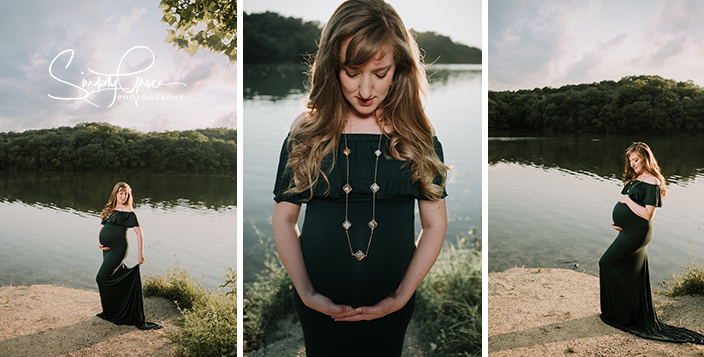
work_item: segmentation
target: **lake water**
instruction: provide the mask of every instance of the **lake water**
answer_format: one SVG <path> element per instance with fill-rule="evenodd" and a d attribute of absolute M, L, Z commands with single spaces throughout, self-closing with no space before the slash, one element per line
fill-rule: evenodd
<path fill-rule="evenodd" d="M 528 137 L 490 137 L 488 145 L 489 166 L 488 187 L 489 271 L 500 271 L 517 266 L 574 268 L 575 260 L 580 267 L 576 270 L 598 275 L 598 260 L 618 234 L 611 226 L 611 211 L 620 197 L 625 160 L 622 154 L 632 141 L 644 141 L 652 148 L 667 182 L 668 193 L 654 219 L 654 237 L 648 247 L 651 278 L 654 287 L 665 281 L 671 281 L 671 276 L 682 271 L 680 266 L 691 262 L 690 243 L 698 239 L 697 250 L 701 253 L 704 242 L 704 211 L 701 207 L 701 200 L 704 195 L 704 147 L 698 137 L 635 137 L 578 135 L 574 136 Z"/>
<path fill-rule="evenodd" d="M 142 266 L 142 274 L 164 270 L 177 261 L 195 277 L 203 277 L 204 284 L 211 289 L 225 282 L 222 276 L 227 267 L 236 268 L 236 176 L 222 176 L 90 173 L 15 173 L 1 172 L 0 180 L 0 285 L 18 285 L 47 284 L 97 290 L 95 276 L 102 262 L 102 253 L 98 247 L 98 234 L 101 228 L 99 214 L 108 199 L 115 182 L 126 181 L 132 186 L 135 199 L 135 209 L 145 236 L 144 250 L 146 261 Z M 137 253 L 136 235 L 130 228 L 130 252 L 125 262 L 129 266 L 135 265 Z"/>
<path fill-rule="evenodd" d="M 244 175 L 243 203 L 247 209 L 243 212 L 243 258 L 245 281 L 251 281 L 262 268 L 266 251 L 271 249 L 270 245 L 260 243 L 261 237 L 273 237 L 270 219 L 274 202 L 272 192 L 281 146 L 295 117 L 305 110 L 304 101 L 305 66 L 246 66 L 244 70 L 244 102 L 242 123 L 244 136 Z M 446 164 L 452 167 L 447 186 L 448 229 L 446 240 L 454 243 L 460 235 L 475 227 L 481 236 L 481 65 L 437 65 L 429 67 L 428 72 L 431 76 L 431 87 L 428 94 L 426 112 L 433 124 L 437 135 L 443 146 Z"/>

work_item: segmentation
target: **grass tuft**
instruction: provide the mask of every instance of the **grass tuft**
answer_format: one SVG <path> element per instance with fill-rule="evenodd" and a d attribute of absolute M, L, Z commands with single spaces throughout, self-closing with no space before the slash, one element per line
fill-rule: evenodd
<path fill-rule="evenodd" d="M 292 296 L 293 283 L 281 263 L 271 238 L 266 238 L 266 242 L 270 249 L 266 252 L 265 269 L 258 274 L 254 282 L 247 284 L 244 309 L 244 335 L 243 340 L 245 352 L 257 350 L 264 344 L 266 335 L 276 326 L 276 322 L 286 316 L 289 312 L 293 311 Z M 265 239 L 260 235 L 262 245 Z"/>
<path fill-rule="evenodd" d="M 185 269 L 177 262 L 163 274 L 150 275 L 146 278 L 143 290 L 145 296 L 160 296 L 174 301 L 182 314 L 176 321 L 179 329 L 169 331 L 168 337 L 180 346 L 176 353 L 181 356 L 196 356 L 200 357 L 221 356 L 237 356 L 237 316 L 236 293 L 236 272 L 229 267 L 224 275 L 226 282 L 219 287 L 229 290 L 225 292 L 220 290 L 212 291 L 205 289 L 200 279 L 192 278 L 189 271 Z"/>
<path fill-rule="evenodd" d="M 681 266 L 683 271 L 679 274 L 673 276 L 673 282 L 666 285 L 668 291 L 665 295 L 672 296 L 699 294 L 704 294 L 704 271 L 702 270 L 701 261 L 697 259 L 695 247 L 695 242 L 690 242 L 690 253 L 691 259 L 690 263 Z"/>
<path fill-rule="evenodd" d="M 482 348 L 482 293 L 481 250 L 463 248 L 465 240 L 463 236 L 456 246 L 450 244 L 444 248 L 435 264 L 417 290 L 417 300 L 414 318 L 423 334 L 419 334 L 421 347 L 428 356 L 481 356 Z"/>

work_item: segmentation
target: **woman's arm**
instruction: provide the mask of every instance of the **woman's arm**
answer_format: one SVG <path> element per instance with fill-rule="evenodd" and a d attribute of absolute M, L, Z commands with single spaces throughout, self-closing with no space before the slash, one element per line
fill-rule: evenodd
<path fill-rule="evenodd" d="M 333 317 L 343 317 L 358 313 L 349 306 L 336 304 L 331 300 L 318 292 L 313 285 L 307 272 L 302 254 L 297 223 L 301 205 L 283 201 L 275 203 L 272 216 L 273 233 L 277 249 L 282 262 L 304 304 L 310 308 Z"/>
<path fill-rule="evenodd" d="M 437 201 L 428 201 L 422 200 L 418 201 L 422 229 L 419 238 L 418 244 L 410 263 L 399 286 L 393 294 L 373 306 L 356 308 L 361 314 L 342 318 L 336 318 L 337 321 L 352 321 L 377 319 L 399 310 L 409 301 L 418 286 L 434 264 L 440 252 L 445 236 L 447 225 L 446 205 L 444 199 Z"/>
<path fill-rule="evenodd" d="M 138 265 L 142 265 L 145 261 L 143 253 L 143 233 L 140 226 L 136 226 L 132 228 L 134 229 L 134 230 L 137 235 L 138 255 L 137 260 L 138 258 Z"/>
<path fill-rule="evenodd" d="M 623 195 L 619 201 L 627 205 L 631 210 L 633 212 L 640 217 L 648 221 L 652 220 L 654 216 L 656 211 L 656 207 L 651 205 L 646 205 L 645 207 L 641 206 L 633 201 L 628 195 Z"/>

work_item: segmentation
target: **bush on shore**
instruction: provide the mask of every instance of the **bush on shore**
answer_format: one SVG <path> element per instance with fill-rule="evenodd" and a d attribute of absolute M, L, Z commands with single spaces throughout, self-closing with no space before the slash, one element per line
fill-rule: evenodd
<path fill-rule="evenodd" d="M 668 290 L 667 295 L 672 296 L 699 294 L 704 294 L 704 272 L 701 265 L 702 261 L 698 260 L 695 252 L 694 243 L 690 243 L 691 251 L 690 253 L 691 257 L 691 262 L 682 266 L 683 271 L 679 274 L 673 276 L 673 282 L 667 285 Z"/>
<path fill-rule="evenodd" d="M 179 263 L 175 263 L 165 274 L 158 273 L 148 275 L 144 282 L 143 292 L 145 296 L 160 296 L 174 301 L 182 314 L 176 321 L 179 329 L 169 332 L 168 337 L 179 345 L 178 354 L 184 356 L 237 356 L 237 316 L 236 293 L 236 272 L 229 267 L 224 275 L 227 282 L 219 287 L 230 290 L 224 292 L 220 290 L 212 291 L 205 288 L 200 280 L 191 277 L 190 272 L 182 267 Z"/>

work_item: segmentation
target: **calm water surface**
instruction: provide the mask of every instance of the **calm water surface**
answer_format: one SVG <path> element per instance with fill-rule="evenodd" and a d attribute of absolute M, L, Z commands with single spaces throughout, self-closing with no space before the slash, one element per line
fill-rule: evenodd
<path fill-rule="evenodd" d="M 271 248 L 269 244 L 260 244 L 261 237 L 267 243 L 267 237 L 273 237 L 270 219 L 274 202 L 272 192 L 281 146 L 295 117 L 304 111 L 305 67 L 279 66 L 252 66 L 245 69 L 244 85 L 245 91 L 243 130 L 244 136 L 244 203 L 247 208 L 244 213 L 243 232 L 245 281 L 251 281 L 263 267 L 264 254 Z M 448 196 L 446 200 L 449 219 L 447 241 L 456 242 L 456 238 L 474 226 L 480 232 L 481 224 L 481 66 L 461 65 L 430 66 L 428 72 L 431 76 L 431 86 L 427 101 L 426 113 L 434 125 L 437 135 L 443 146 L 446 164 L 453 168 L 447 186 Z M 421 230 L 417 219 L 417 231 Z"/>
<path fill-rule="evenodd" d="M 563 136 L 559 137 L 489 137 L 489 223 L 489 271 L 500 271 L 517 266 L 574 268 L 575 261 L 580 266 L 577 270 L 598 275 L 598 260 L 618 234 L 610 225 L 612 209 L 620 197 L 624 164 L 623 151 L 633 141 L 645 141 L 655 153 L 667 182 L 668 194 L 654 220 L 654 237 L 648 248 L 651 278 L 654 286 L 671 279 L 671 275 L 681 272 L 681 265 L 691 262 L 690 242 L 699 241 L 696 245 L 700 258 L 704 236 L 704 211 L 701 207 L 701 199 L 704 195 L 704 149 L 700 138 L 663 138 L 583 136 Z"/>
<path fill-rule="evenodd" d="M 138 218 L 145 235 L 145 263 L 142 267 L 142 273 L 163 271 L 177 261 L 195 277 L 202 277 L 206 287 L 215 288 L 225 280 L 221 276 L 227 267 L 236 268 L 236 177 L 223 176 L 118 174 L 71 173 L 0 173 L 0 263 L 0 285 L 16 285 L 49 284 L 96 290 L 95 276 L 102 262 L 102 254 L 98 247 L 98 234 L 101 228 L 99 214 L 108 199 L 113 186 L 117 181 L 125 181 L 132 185 Z M 125 263 L 129 266 L 135 265 L 137 253 L 136 234 L 130 229 L 130 252 Z"/>

